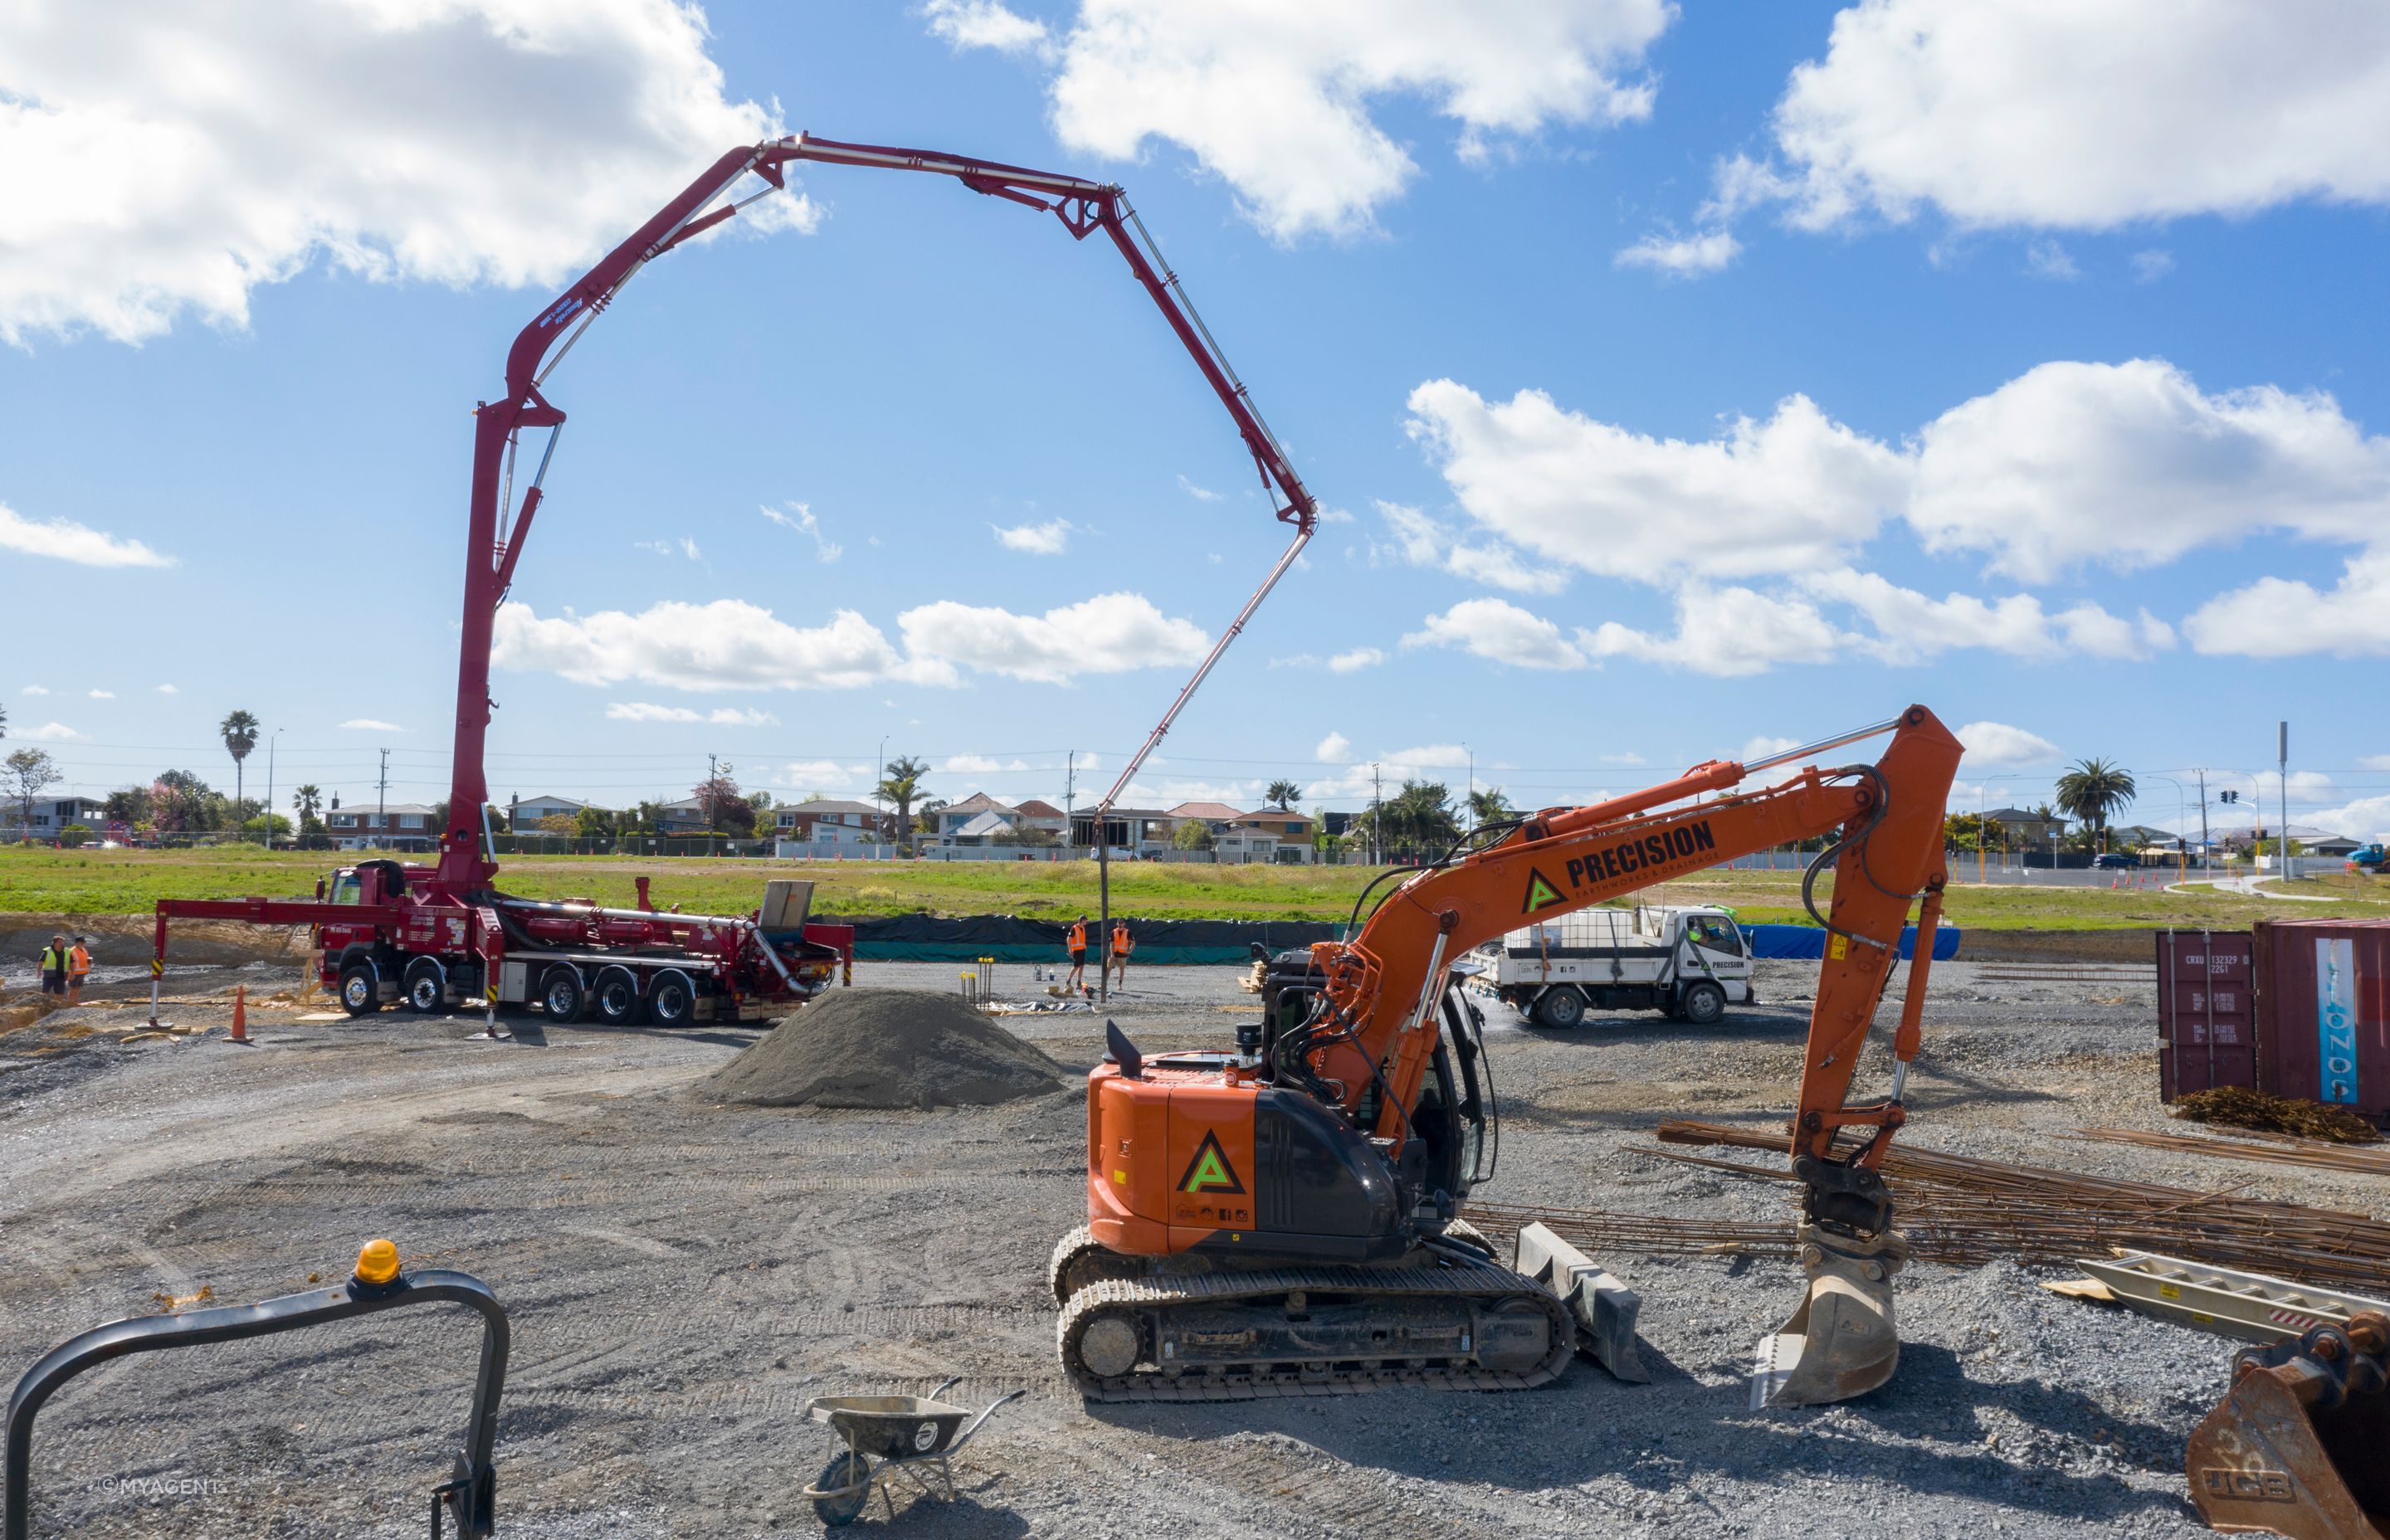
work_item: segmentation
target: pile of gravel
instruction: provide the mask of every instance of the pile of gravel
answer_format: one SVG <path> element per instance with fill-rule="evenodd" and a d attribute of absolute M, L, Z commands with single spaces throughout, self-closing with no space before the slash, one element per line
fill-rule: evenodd
<path fill-rule="evenodd" d="M 993 1105 L 1051 1092 L 1060 1086 L 1063 1067 L 947 993 L 916 989 L 841 989 L 818 996 L 695 1087 L 695 1095 L 709 1100 L 752 1105 L 869 1109 Z"/>

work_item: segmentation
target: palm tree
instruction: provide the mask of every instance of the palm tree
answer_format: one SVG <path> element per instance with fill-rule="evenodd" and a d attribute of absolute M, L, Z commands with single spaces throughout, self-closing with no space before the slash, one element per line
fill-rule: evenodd
<path fill-rule="evenodd" d="M 1268 805 L 1281 812 L 1290 810 L 1292 803 L 1302 798 L 1303 792 L 1301 788 L 1291 780 L 1278 779 L 1270 783 L 1266 793 L 1266 801 Z"/>
<path fill-rule="evenodd" d="M 321 803 L 321 789 L 316 784 L 307 783 L 298 787 L 294 793 L 293 806 L 300 815 L 300 832 L 305 833 L 317 817 Z"/>
<path fill-rule="evenodd" d="M 908 847 L 913 828 L 912 807 L 921 795 L 923 780 L 932 769 L 926 761 L 906 755 L 886 763 L 881 778 L 874 789 L 875 797 L 895 804 L 897 811 L 896 826 L 899 832 L 900 853 Z"/>
<path fill-rule="evenodd" d="M 1508 802 L 1506 795 L 1497 788 L 1489 788 L 1484 790 L 1471 792 L 1468 799 L 1472 828 L 1510 819 L 1515 815 L 1515 811 Z"/>
<path fill-rule="evenodd" d="M 251 713 L 243 710 L 234 710 L 222 721 L 219 729 L 227 751 L 235 762 L 237 774 L 235 806 L 237 815 L 243 802 L 242 787 L 243 763 L 259 739 L 259 722 Z"/>
<path fill-rule="evenodd" d="M 2105 852 L 2107 824 L 2112 815 L 2133 800 L 2138 789 L 2130 772 L 2097 757 L 2080 761 L 2058 779 L 2055 789 L 2058 805 L 2091 827 L 2100 851 Z"/>

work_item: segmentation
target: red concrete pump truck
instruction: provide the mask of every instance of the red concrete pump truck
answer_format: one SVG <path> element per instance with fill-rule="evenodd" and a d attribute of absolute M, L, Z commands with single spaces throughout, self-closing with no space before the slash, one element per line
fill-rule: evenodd
<path fill-rule="evenodd" d="M 157 905 L 152 1003 L 154 1023 L 172 918 L 206 918 L 314 928 L 319 978 L 353 1016 L 375 1012 L 392 1000 L 429 1014 L 477 998 L 489 1009 L 536 1003 L 549 1018 L 678 1025 L 780 1015 L 827 987 L 842 962 L 852 974 L 853 928 L 806 924 L 807 883 L 770 881 L 761 906 L 742 916 L 706 916 L 653 909 L 643 877 L 636 909 L 606 908 L 585 900 L 538 902 L 500 893 L 483 767 L 494 621 L 511 584 L 565 416 L 541 391 L 549 376 L 598 314 L 647 263 L 785 186 L 785 166 L 801 161 L 942 173 L 978 192 L 1054 214 L 1077 240 L 1101 229 L 1119 250 L 1234 420 L 1266 485 L 1285 498 L 1277 518 L 1296 527 L 1295 539 L 1137 757 L 1140 763 L 1228 643 L 1310 538 L 1317 510 L 1118 186 L 933 152 L 833 142 L 801 134 L 731 149 L 522 328 L 508 355 L 505 398 L 478 405 L 450 797 L 436 865 L 370 859 L 333 873 L 309 900 L 161 901 Z M 522 432 L 546 429 L 537 468 L 518 507 L 511 490 Z M 750 174 L 762 184 L 749 198 L 731 196 Z"/>

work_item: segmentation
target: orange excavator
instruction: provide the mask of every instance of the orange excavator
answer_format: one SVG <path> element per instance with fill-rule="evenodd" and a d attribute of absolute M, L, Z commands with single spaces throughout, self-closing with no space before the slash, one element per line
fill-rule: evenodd
<path fill-rule="evenodd" d="M 1787 1152 L 1805 1192 L 1798 1236 L 1807 1283 L 1799 1309 L 1762 1345 L 1761 1383 L 1772 1403 L 1840 1401 L 1883 1384 L 1898 1362 L 1890 1281 L 1908 1257 L 1878 1166 L 1900 1125 L 1945 879 L 1942 820 L 1962 746 L 1928 709 L 1914 705 L 1895 718 L 1751 764 L 1708 762 L 1661 786 L 1583 807 L 1548 809 L 1475 831 L 1440 861 L 1407 872 L 1345 942 L 1318 943 L 1291 969 L 1273 969 L 1261 1020 L 1240 1025 L 1234 1050 L 1144 1055 L 1112 1024 L 1107 1058 L 1088 1078 L 1088 1224 L 1060 1240 L 1051 1262 L 1062 1365 L 1086 1397 L 1102 1400 L 1216 1400 L 1408 1386 L 1526 1389 L 1558 1377 L 1577 1344 L 1574 1318 L 1552 1290 L 1504 1264 L 1463 1216 L 1469 1192 L 1492 1174 L 1497 1123 L 1480 1014 L 1462 995 L 1455 967 L 1480 943 L 1746 853 L 1825 837 L 1803 880 L 1804 905 L 1828 933 Z M 1883 1100 L 1847 1100 L 1912 907 L 1919 926 Z M 1885 733 L 1891 740 L 1876 763 L 1820 768 L 1812 757 Z M 1762 790 L 1733 790 L 1756 773 L 1794 763 L 1805 767 Z M 1817 879 L 1831 869 L 1831 909 L 1817 908 Z"/>

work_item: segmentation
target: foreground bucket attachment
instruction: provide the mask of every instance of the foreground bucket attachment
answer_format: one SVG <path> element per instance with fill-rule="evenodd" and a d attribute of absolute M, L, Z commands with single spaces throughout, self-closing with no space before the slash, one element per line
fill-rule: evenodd
<path fill-rule="evenodd" d="M 2243 1350 L 2234 1358 L 2232 1389 L 2193 1432 L 2185 1456 L 2191 1495 L 2204 1521 L 2221 1532 L 2268 1533 L 2303 1540 L 2377 1540 L 2390 1529 L 2390 1315 L 2370 1310 L 2357 1315 L 2345 1326 L 2320 1325 L 2293 1342 Z"/>
<path fill-rule="evenodd" d="M 1752 1408 L 1831 1403 L 1860 1395 L 1887 1382 L 1896 1367 L 1900 1347 L 1894 1318 L 1891 1279 L 1908 1260 L 1908 1246 L 1895 1231 L 1885 1230 L 1869 1240 L 1832 1233 L 1805 1223 L 1795 1231 L 1808 1283 L 1801 1304 L 1777 1332 L 1762 1340 L 1752 1382 Z"/>

